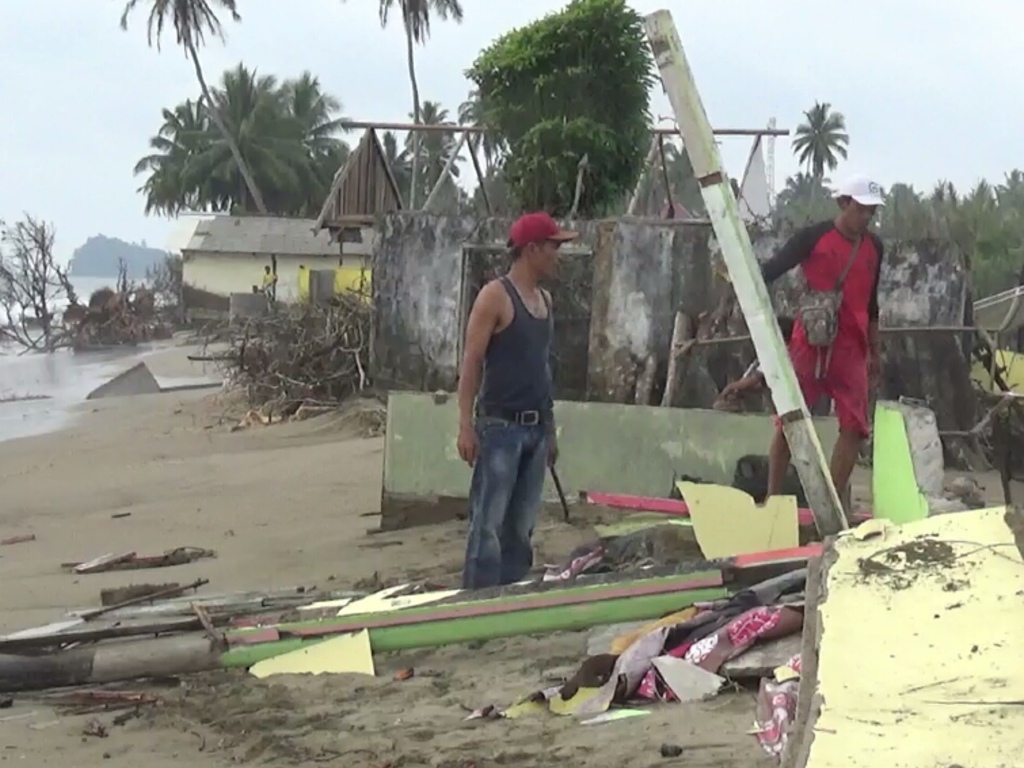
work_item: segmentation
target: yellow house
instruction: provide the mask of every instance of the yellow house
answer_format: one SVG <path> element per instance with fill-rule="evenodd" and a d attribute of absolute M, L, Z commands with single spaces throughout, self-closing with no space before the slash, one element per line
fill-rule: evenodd
<path fill-rule="evenodd" d="M 372 275 L 372 269 L 366 266 L 346 266 L 334 270 L 334 291 L 336 295 L 351 291 L 361 295 L 364 301 L 369 302 L 371 297 Z M 308 303 L 310 299 L 310 269 L 304 265 L 299 265 L 298 270 L 297 280 L 298 298 L 299 303 Z"/>

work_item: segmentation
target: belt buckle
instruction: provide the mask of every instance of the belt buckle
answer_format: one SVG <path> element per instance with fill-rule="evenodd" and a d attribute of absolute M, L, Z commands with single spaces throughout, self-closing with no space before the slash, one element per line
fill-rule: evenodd
<path fill-rule="evenodd" d="M 517 422 L 523 426 L 536 426 L 540 424 L 540 412 L 535 410 L 527 411 L 520 412 L 517 416 Z"/>

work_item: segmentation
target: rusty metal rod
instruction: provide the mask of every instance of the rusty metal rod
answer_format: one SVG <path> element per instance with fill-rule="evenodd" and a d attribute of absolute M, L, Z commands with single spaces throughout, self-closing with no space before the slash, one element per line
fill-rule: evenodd
<path fill-rule="evenodd" d="M 342 128 L 348 130 L 367 129 L 400 131 L 482 133 L 486 133 L 487 129 L 481 126 L 470 126 L 454 124 L 420 124 L 406 123 L 345 120 L 340 123 Z M 714 130 L 714 134 L 721 136 L 768 136 L 781 137 L 788 136 L 790 132 L 784 129 L 744 129 L 728 128 Z M 680 131 L 675 128 L 651 128 L 651 134 L 665 136 L 680 136 Z"/>

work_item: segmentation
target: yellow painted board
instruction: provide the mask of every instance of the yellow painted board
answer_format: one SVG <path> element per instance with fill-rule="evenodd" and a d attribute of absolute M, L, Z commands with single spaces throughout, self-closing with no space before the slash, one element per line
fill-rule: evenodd
<path fill-rule="evenodd" d="M 350 603 L 342 607 L 337 616 L 377 613 L 426 605 L 451 597 L 459 593 L 459 590 L 442 590 L 402 596 L 394 596 L 398 592 L 405 589 L 410 585 L 399 585 L 378 592 Z"/>
<path fill-rule="evenodd" d="M 818 664 L 818 683 L 822 704 L 806 768 L 910 768 L 954 765 L 987 768 L 1021 765 L 1024 752 L 1024 705 L 1003 703 L 1024 701 L 1024 666 L 1021 662 L 1021 643 L 1024 636 L 1024 566 L 1003 518 L 1004 507 L 930 517 L 890 529 L 884 538 L 841 537 L 835 544 L 836 556 L 828 571 L 825 600 L 818 606 L 822 631 Z M 859 563 L 866 558 L 898 568 L 903 557 L 890 557 L 901 544 L 941 541 L 953 549 L 948 563 L 920 563 L 917 569 L 893 574 L 865 574 Z"/>
<path fill-rule="evenodd" d="M 917 480 L 904 417 L 901 411 L 879 402 L 876 406 L 874 417 L 873 443 L 872 491 L 873 516 L 877 519 L 886 519 L 898 525 L 927 517 L 929 509 L 928 501 L 921 492 Z"/>
<path fill-rule="evenodd" d="M 750 495 L 740 490 L 726 486 L 679 481 L 676 485 L 688 507 L 698 545 L 706 558 L 713 559 L 797 547 L 799 543 L 799 527 L 797 501 L 794 496 L 777 496 L 767 499 L 764 505 L 758 506 Z"/>
<path fill-rule="evenodd" d="M 331 674 L 354 673 L 375 676 L 375 670 L 368 630 L 363 629 L 356 632 L 340 635 L 321 642 L 311 643 L 298 649 L 257 663 L 250 668 L 250 674 L 262 679 L 273 675 L 286 674 Z"/>

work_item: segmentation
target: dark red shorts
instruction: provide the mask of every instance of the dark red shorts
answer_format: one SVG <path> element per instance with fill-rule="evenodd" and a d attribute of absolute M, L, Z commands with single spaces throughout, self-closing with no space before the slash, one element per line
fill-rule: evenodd
<path fill-rule="evenodd" d="M 810 408 L 825 396 L 832 401 L 841 431 L 855 432 L 863 438 L 870 436 L 870 424 L 868 416 L 869 391 L 868 360 L 865 354 L 855 349 L 840 347 L 833 350 L 830 363 L 821 377 L 817 375 L 818 356 L 826 353 L 804 343 L 794 341 L 789 348 L 790 357 L 804 398 Z"/>

